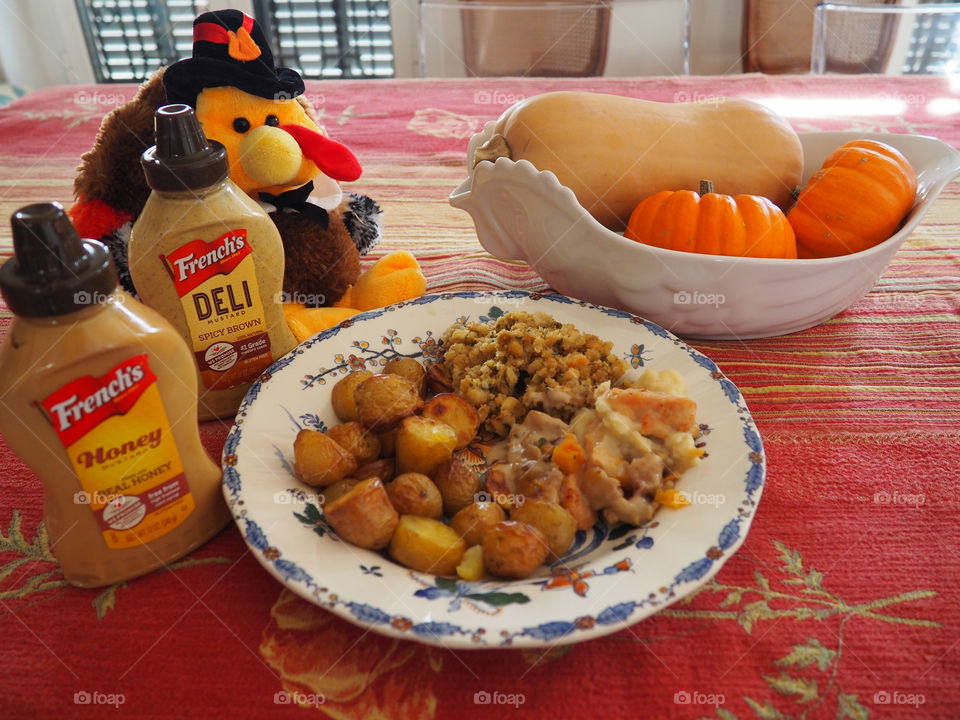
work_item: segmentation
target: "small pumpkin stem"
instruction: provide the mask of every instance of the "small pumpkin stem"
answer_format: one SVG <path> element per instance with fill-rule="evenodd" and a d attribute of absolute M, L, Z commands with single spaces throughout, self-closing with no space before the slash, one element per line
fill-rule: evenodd
<path fill-rule="evenodd" d="M 702 195 L 714 192 L 714 186 L 713 181 L 709 180 L 701 180 L 700 185 L 699 194 Z"/>

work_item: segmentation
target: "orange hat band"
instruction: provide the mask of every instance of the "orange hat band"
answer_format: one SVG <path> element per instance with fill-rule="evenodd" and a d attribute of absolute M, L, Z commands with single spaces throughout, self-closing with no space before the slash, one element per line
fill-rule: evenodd
<path fill-rule="evenodd" d="M 194 43 L 204 41 L 219 44 L 229 44 L 231 34 L 236 36 L 234 33 L 221 25 L 213 22 L 202 22 L 195 25 L 193 29 L 193 39 Z M 248 36 L 252 29 L 254 22 L 253 18 L 243 13 L 242 28 Z"/>

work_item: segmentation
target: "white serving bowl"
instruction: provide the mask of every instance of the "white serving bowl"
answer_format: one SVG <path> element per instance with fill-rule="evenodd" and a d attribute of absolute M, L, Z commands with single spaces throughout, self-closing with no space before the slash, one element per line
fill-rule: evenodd
<path fill-rule="evenodd" d="M 478 163 L 450 196 L 450 205 L 467 211 L 474 220 L 479 241 L 488 252 L 503 259 L 527 261 L 548 284 L 562 294 L 638 314 L 681 336 L 709 339 L 752 338 L 780 335 L 805 329 L 829 319 L 869 292 L 907 236 L 913 231 L 943 188 L 960 173 L 960 152 L 932 137 L 901 134 L 840 132 L 800 133 L 804 154 L 804 183 L 834 149 L 852 139 L 867 138 L 893 145 L 905 155 L 918 173 L 917 202 L 896 234 L 869 250 L 836 258 L 796 260 L 723 257 L 681 252 L 642 245 L 602 226 L 578 202 L 573 192 L 560 184 L 552 171 L 539 172 L 530 162 L 500 159 Z M 469 141 L 468 166 L 476 148 L 493 135 L 493 121 Z"/>

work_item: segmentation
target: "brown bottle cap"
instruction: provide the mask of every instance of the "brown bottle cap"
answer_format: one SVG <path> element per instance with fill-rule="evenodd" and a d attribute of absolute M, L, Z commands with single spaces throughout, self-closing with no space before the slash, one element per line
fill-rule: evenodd
<path fill-rule="evenodd" d="M 178 104 L 162 106 L 155 113 L 155 145 L 146 150 L 140 158 L 148 185 L 155 190 L 175 192 L 201 189 L 217 184 L 229 175 L 229 164 L 225 148 L 219 143 L 206 138 L 193 109 L 189 105 Z"/>
<path fill-rule="evenodd" d="M 48 317 L 70 313 L 91 305 L 105 302 L 117 286 L 117 277 L 107 248 L 100 242 L 81 239 L 59 203 L 38 203 L 21 208 L 11 216 L 14 253 L 0 268 L 0 293 L 14 314 L 24 317 Z"/>

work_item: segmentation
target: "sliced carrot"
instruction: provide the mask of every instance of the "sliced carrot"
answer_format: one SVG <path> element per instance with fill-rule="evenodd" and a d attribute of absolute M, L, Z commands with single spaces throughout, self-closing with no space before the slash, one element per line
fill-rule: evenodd
<path fill-rule="evenodd" d="M 567 433 L 564 439 L 554 448 L 552 456 L 552 461 L 560 470 L 566 474 L 574 473 L 580 469 L 585 462 L 585 455 L 582 447 L 572 433 Z"/>
<path fill-rule="evenodd" d="M 655 496 L 655 501 L 661 505 L 674 509 L 682 508 L 690 505 L 690 500 L 683 492 L 673 488 L 668 489 L 658 489 Z"/>

